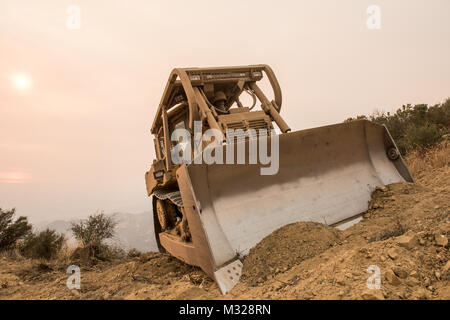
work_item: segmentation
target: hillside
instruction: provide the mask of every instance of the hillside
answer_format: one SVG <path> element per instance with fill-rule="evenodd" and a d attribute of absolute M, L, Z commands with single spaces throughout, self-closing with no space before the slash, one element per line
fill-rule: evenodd
<path fill-rule="evenodd" d="M 362 221 L 343 231 L 313 223 L 297 223 L 283 227 L 267 237 L 254 248 L 244 261 L 243 277 L 238 285 L 226 296 L 221 295 L 216 284 L 199 269 L 187 265 L 165 254 L 149 253 L 116 261 L 99 263 L 93 266 L 82 266 L 81 291 L 67 289 L 65 272 L 70 260 L 47 263 L 5 255 L 0 258 L 0 299 L 264 299 L 450 299 L 450 259 L 448 240 L 450 233 L 449 205 L 450 201 L 450 149 L 447 141 L 427 153 L 412 153 L 407 157 L 407 161 L 416 179 L 416 183 L 397 183 L 375 190 L 369 208 Z M 381 271 L 381 290 L 367 290 L 366 283 L 368 277 L 367 268 L 374 265 Z M 298 233 L 312 231 L 308 237 L 299 238 Z M 288 245 L 296 241 L 295 249 Z M 273 254 L 266 254 L 271 246 Z"/>

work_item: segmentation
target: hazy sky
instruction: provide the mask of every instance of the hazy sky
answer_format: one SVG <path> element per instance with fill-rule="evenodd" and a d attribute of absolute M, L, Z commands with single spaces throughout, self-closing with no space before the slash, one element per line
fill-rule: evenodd
<path fill-rule="evenodd" d="M 131 0 L 127 1 L 71 0 L 0 0 L 0 208 L 16 207 L 19 214 L 30 216 L 33 221 L 60 218 L 83 217 L 98 210 L 137 212 L 148 210 L 151 204 L 146 195 L 144 176 L 154 156 L 153 142 L 149 130 L 171 68 L 190 66 L 241 65 L 264 63 L 271 65 L 277 75 L 283 91 L 283 116 L 294 130 L 339 122 L 351 116 L 371 113 L 376 109 L 392 110 L 406 103 L 438 103 L 450 95 L 450 0 L 328 1 L 167 1 Z M 378 4 L 381 14 L 381 29 L 371 30 L 367 26 L 367 7 Z M 67 25 L 69 4 L 81 7 L 81 29 L 69 29 Z"/>

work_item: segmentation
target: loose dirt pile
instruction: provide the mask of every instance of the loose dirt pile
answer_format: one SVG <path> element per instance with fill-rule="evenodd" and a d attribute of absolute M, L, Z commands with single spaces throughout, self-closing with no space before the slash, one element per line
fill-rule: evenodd
<path fill-rule="evenodd" d="M 288 270 L 302 261 L 313 257 L 338 244 L 341 240 L 340 231 L 332 227 L 329 227 L 319 223 L 309 222 L 301 222 L 285 226 L 277 230 L 263 240 L 250 250 L 249 255 L 245 257 L 243 264 L 243 273 L 241 279 L 250 285 L 255 286 L 280 273 Z"/>
<path fill-rule="evenodd" d="M 450 224 L 450 149 L 447 142 L 426 154 L 417 154 L 407 159 L 417 183 L 400 183 L 378 188 L 374 193 L 361 222 L 344 231 L 340 231 L 316 223 L 298 223 L 283 227 L 267 237 L 255 247 L 245 259 L 242 281 L 226 296 L 222 296 L 216 284 L 197 268 L 188 266 L 166 254 L 152 253 L 94 266 L 81 266 L 81 290 L 69 290 L 66 286 L 67 277 L 66 270 L 70 262 L 65 264 L 60 262 L 44 263 L 39 261 L 7 256 L 0 257 L 0 299 L 265 299 L 450 299 L 450 255 L 449 250 Z M 380 280 L 380 289 L 369 289 L 367 283 L 375 285 L 378 275 Z"/>

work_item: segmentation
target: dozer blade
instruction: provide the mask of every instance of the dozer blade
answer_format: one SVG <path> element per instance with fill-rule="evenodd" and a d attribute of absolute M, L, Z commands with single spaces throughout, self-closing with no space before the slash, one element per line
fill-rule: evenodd
<path fill-rule="evenodd" d="M 242 264 L 239 259 L 260 241 L 278 228 L 291 223 L 301 221 L 312 221 L 333 225 L 355 216 L 367 210 L 371 194 L 375 187 L 396 182 L 413 180 L 395 145 L 386 127 L 366 121 L 349 122 L 279 135 L 279 169 L 276 175 L 261 175 L 260 171 L 261 165 L 223 164 L 192 164 L 180 167 L 177 172 L 179 186 L 193 241 L 190 247 L 167 237 L 161 237 L 161 243 L 172 254 L 189 263 L 200 266 L 204 271 L 216 280 L 223 294 L 230 290 L 238 281 L 241 273 Z M 231 145 L 224 145 L 224 155 Z"/>

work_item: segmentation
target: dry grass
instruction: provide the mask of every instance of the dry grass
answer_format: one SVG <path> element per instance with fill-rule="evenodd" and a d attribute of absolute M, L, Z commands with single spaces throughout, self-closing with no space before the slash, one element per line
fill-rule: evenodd
<path fill-rule="evenodd" d="M 53 260 L 54 263 L 60 265 L 70 265 L 71 263 L 71 259 L 72 255 L 76 248 L 71 246 L 65 245 L 58 253 L 56 257 Z"/>
<path fill-rule="evenodd" d="M 442 142 L 435 146 L 431 148 L 423 150 L 416 150 L 411 152 L 406 155 L 405 160 L 413 176 L 418 176 L 422 175 L 425 171 L 436 168 L 441 168 L 446 166 L 450 166 L 450 140 L 448 136 Z"/>
<path fill-rule="evenodd" d="M 27 259 L 23 257 L 18 249 L 14 248 L 15 249 L 11 249 L 0 251 L 0 259 L 3 258 L 11 259 L 16 260 L 23 260 Z"/>
<path fill-rule="evenodd" d="M 63 246 L 56 256 L 49 260 L 42 259 L 38 258 L 31 258 L 23 256 L 18 248 L 6 250 L 0 252 L 0 260 L 4 258 L 5 259 L 13 261 L 20 261 L 25 264 L 28 263 L 33 265 L 37 263 L 38 264 L 48 264 L 54 266 L 64 266 L 66 267 L 71 264 L 71 257 L 73 252 L 75 248 L 67 246 Z"/>

